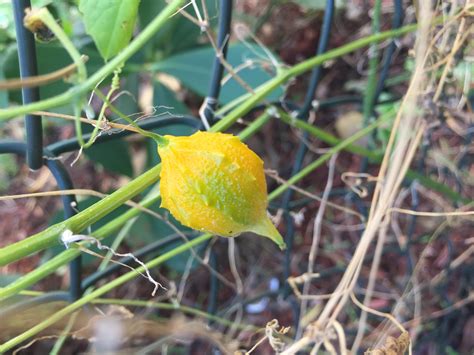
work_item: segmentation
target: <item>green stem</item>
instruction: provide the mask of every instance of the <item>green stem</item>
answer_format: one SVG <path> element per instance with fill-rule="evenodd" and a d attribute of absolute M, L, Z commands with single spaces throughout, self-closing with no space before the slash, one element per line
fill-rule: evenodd
<path fill-rule="evenodd" d="M 121 66 L 114 70 L 114 75 L 112 79 L 112 83 L 109 91 L 106 97 L 107 101 L 103 100 L 103 103 L 96 123 L 91 135 L 89 139 L 85 144 L 81 144 L 81 147 L 85 149 L 89 148 L 94 143 L 101 128 L 102 123 L 105 117 L 105 111 L 108 105 L 108 103 L 112 96 L 115 91 L 119 89 L 120 84 L 119 83 L 121 70 Z M 77 133 L 81 135 L 79 141 L 82 136 L 82 127 L 80 132 L 76 130 Z M 102 94 L 99 90 L 95 90 L 96 95 L 98 93 Z M 79 124 L 80 126 L 80 121 Z"/>
<path fill-rule="evenodd" d="M 118 299 L 112 299 L 107 298 L 103 299 L 96 299 L 90 303 L 97 304 L 105 304 L 120 305 L 129 307 L 133 306 L 138 307 L 143 307 L 167 310 L 173 311 L 174 310 L 178 310 L 188 314 L 208 319 L 225 326 L 236 326 L 242 330 L 247 330 L 256 331 L 262 329 L 252 325 L 244 324 L 237 324 L 224 318 L 219 317 L 195 308 L 177 304 L 173 304 L 161 302 L 154 302 L 142 300 Z"/>
<path fill-rule="evenodd" d="M 336 145 L 343 141 L 342 140 L 311 124 L 299 119 L 291 117 L 288 113 L 281 109 L 279 109 L 278 112 L 281 120 L 286 123 L 290 125 L 303 130 L 309 133 L 322 141 L 331 145 Z M 370 150 L 360 146 L 350 144 L 345 147 L 344 150 L 360 155 L 364 156 L 372 160 L 379 160 L 382 155 L 376 151 Z"/>
<path fill-rule="evenodd" d="M 239 136 L 241 140 L 245 140 L 249 138 L 249 137 L 257 132 L 271 119 L 272 115 L 267 111 L 263 113 L 255 119 L 254 119 L 250 125 L 240 132 Z"/>
<path fill-rule="evenodd" d="M 0 290 L 0 301 L 4 300 L 14 295 L 36 283 L 53 273 L 62 266 L 67 264 L 81 254 L 81 250 L 74 248 L 66 250 L 39 266 L 32 271 L 16 280 Z M 100 240 L 120 229 L 126 222 L 135 217 L 138 216 L 141 210 L 137 208 L 132 208 L 95 231 L 91 234 L 97 239 Z M 142 206 L 147 207 L 159 202 L 160 198 L 158 191 L 152 190 L 148 197 L 141 203 Z"/>
<path fill-rule="evenodd" d="M 105 97 L 99 90 L 95 90 L 95 94 L 108 106 L 111 111 L 127 122 L 137 130 L 142 135 L 153 139 L 159 146 L 163 146 L 168 145 L 169 141 L 161 135 L 148 131 L 144 130 L 134 121 L 115 107 L 110 101 L 110 97 Z"/>
<path fill-rule="evenodd" d="M 87 70 L 80 54 L 75 47 L 72 42 L 64 31 L 57 23 L 50 13 L 47 8 L 41 8 L 36 12 L 32 13 L 31 17 L 36 17 L 42 21 L 54 34 L 71 57 L 77 67 L 78 76 L 78 82 L 83 83 L 87 78 Z M 75 119 L 75 123 L 76 135 L 81 146 L 84 146 L 84 141 L 82 135 L 82 127 L 80 121 L 80 117 L 82 97 L 76 97 L 78 96 L 72 98 L 73 102 Z"/>
<path fill-rule="evenodd" d="M 114 305 L 119 305 L 129 307 L 140 307 L 160 309 L 174 311 L 172 310 L 179 311 L 195 316 L 204 318 L 226 326 L 235 326 L 236 324 L 228 319 L 222 318 L 193 307 L 183 305 L 176 303 L 156 302 L 148 300 L 121 299 L 109 298 L 96 298 L 89 303 L 93 304 Z M 46 292 L 38 291 L 23 291 L 19 293 L 23 296 L 35 297 L 44 295 Z M 258 331 L 262 329 L 249 324 L 240 324 L 236 326 L 242 330 Z"/>
<path fill-rule="evenodd" d="M 292 185 L 299 181 L 320 166 L 325 162 L 331 158 L 331 156 L 346 148 L 361 138 L 365 136 L 375 129 L 380 125 L 388 120 L 394 112 L 388 112 L 378 118 L 378 119 L 368 126 L 359 131 L 350 137 L 342 141 L 330 149 L 318 159 L 308 165 L 299 172 L 291 177 L 287 182 L 281 185 L 276 189 L 269 194 L 269 200 L 274 199 L 283 193 L 287 189 Z"/>
<path fill-rule="evenodd" d="M 102 79 L 112 73 L 115 68 L 128 59 L 141 49 L 169 19 L 179 8 L 186 0 L 174 0 L 162 10 L 146 28 L 141 31 L 133 41 L 122 51 L 99 70 L 92 75 L 85 81 L 73 87 L 64 93 L 44 100 L 21 106 L 0 110 L 0 121 L 12 118 L 36 111 L 44 110 L 68 104 L 79 95 L 87 93 L 91 89 Z"/>
<path fill-rule="evenodd" d="M 68 249 L 44 263 L 27 274 L 22 276 L 6 286 L 0 289 L 0 301 L 4 300 L 35 284 L 47 276 L 56 272 L 59 268 L 68 263 L 81 254 L 80 251 L 76 249 Z"/>
<path fill-rule="evenodd" d="M 37 18 L 43 22 L 52 32 L 66 50 L 71 57 L 73 61 L 77 68 L 77 76 L 80 83 L 85 81 L 87 78 L 87 70 L 80 53 L 77 50 L 72 42 L 62 28 L 58 24 L 50 13 L 47 8 L 44 7 L 34 12 L 31 13 L 31 17 Z"/>
<path fill-rule="evenodd" d="M 461 202 L 468 205 L 472 200 L 464 198 L 458 193 L 454 191 L 447 186 L 421 174 L 412 170 L 408 170 L 406 176 L 409 181 L 417 180 L 426 187 L 442 194 L 454 202 Z M 333 146 L 342 142 L 342 140 L 304 121 L 292 117 L 282 110 L 278 111 L 282 121 L 307 132 L 317 138 Z M 376 163 L 381 163 L 383 156 L 375 150 L 370 150 L 354 145 L 349 145 L 344 148 L 344 150 L 363 156 Z"/>

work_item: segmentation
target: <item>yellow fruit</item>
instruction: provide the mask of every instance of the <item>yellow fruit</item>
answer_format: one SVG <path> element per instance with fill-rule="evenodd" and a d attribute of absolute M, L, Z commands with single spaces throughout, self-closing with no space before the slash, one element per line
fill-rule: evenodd
<path fill-rule="evenodd" d="M 221 236 L 234 237 L 244 232 L 252 232 L 272 239 L 282 249 L 286 248 L 283 239 L 267 215 L 267 192 L 262 160 L 235 136 L 228 134 L 205 132 L 199 132 L 186 137 L 164 136 L 164 141 L 157 146 L 162 162 L 160 189 L 162 200 L 161 206 L 169 210 L 174 217 L 184 225 L 192 228 Z"/>

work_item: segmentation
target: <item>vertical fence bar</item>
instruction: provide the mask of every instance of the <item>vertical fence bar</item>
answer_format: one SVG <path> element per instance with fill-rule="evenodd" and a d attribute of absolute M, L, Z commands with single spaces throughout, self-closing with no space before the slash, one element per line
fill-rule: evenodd
<path fill-rule="evenodd" d="M 69 175 L 63 164 L 54 158 L 57 157 L 45 148 L 46 164 L 54 177 L 60 190 L 66 190 L 73 189 L 74 187 Z M 80 298 L 82 294 L 81 280 L 82 272 L 82 260 L 81 256 L 79 256 L 71 261 L 69 265 L 70 280 L 69 293 L 70 301 L 72 302 Z M 61 197 L 63 204 L 64 214 L 64 218 L 67 219 L 73 216 L 77 213 L 77 202 L 74 195 L 63 195 Z"/>
<path fill-rule="evenodd" d="M 25 78 L 37 75 L 37 68 L 36 49 L 34 35 L 23 26 L 23 20 L 25 13 L 25 9 L 31 6 L 30 0 L 12 0 L 17 40 L 19 64 L 20 70 L 20 77 Z M 42 167 L 43 163 L 43 149 L 42 126 L 41 117 L 28 114 L 25 117 L 26 141 L 27 146 L 26 153 L 26 157 L 27 163 L 30 169 L 36 170 Z M 23 104 L 31 103 L 39 100 L 39 90 L 37 87 L 22 89 Z"/>
<path fill-rule="evenodd" d="M 220 11 L 219 16 L 217 46 L 218 53 L 216 54 L 213 65 L 208 95 L 205 99 L 202 115 L 211 126 L 214 122 L 214 111 L 216 110 L 218 103 L 218 99 L 221 88 L 221 81 L 224 69 L 222 62 L 227 56 L 227 52 L 229 40 L 232 14 L 232 0 L 221 0 L 219 10 Z"/>
<path fill-rule="evenodd" d="M 290 286 L 286 281 L 290 275 L 290 262 L 294 236 L 294 227 L 293 218 L 289 215 L 288 207 L 294 192 L 292 189 L 288 189 L 283 197 L 282 208 L 285 213 L 285 223 L 287 227 L 285 238 L 287 246 L 285 253 L 285 260 L 283 273 L 284 295 L 286 297 L 290 294 L 291 290 Z M 326 51 L 329 40 L 335 8 L 335 0 L 327 0 L 318 43 L 316 51 L 316 55 L 320 55 Z M 310 82 L 306 93 L 303 105 L 298 111 L 298 118 L 307 120 L 318 84 L 321 74 L 321 66 L 316 66 L 312 71 Z M 295 161 L 292 168 L 291 177 L 300 171 L 307 149 L 305 142 L 309 136 L 305 132 L 304 140 L 300 143 L 296 154 Z"/>
<path fill-rule="evenodd" d="M 211 125 L 215 122 L 215 117 L 214 112 L 217 108 L 218 104 L 218 99 L 221 88 L 221 82 L 224 70 L 222 59 L 226 60 L 230 34 L 232 14 L 232 10 L 233 0 L 220 0 L 219 13 L 217 48 L 217 52 L 214 60 L 208 94 L 204 101 L 201 115 L 201 119 Z M 210 290 L 209 295 L 208 310 L 211 315 L 217 313 L 217 304 L 219 285 L 219 281 L 214 273 L 210 273 Z M 211 250 L 211 257 L 210 261 L 214 267 L 217 261 L 215 252 Z"/>

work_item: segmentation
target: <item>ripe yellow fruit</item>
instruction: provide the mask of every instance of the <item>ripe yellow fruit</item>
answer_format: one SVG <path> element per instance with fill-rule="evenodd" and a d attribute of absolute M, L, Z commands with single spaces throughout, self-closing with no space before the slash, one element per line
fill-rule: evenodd
<path fill-rule="evenodd" d="M 229 134 L 205 132 L 198 132 L 192 135 L 183 137 L 166 136 L 158 146 L 158 152 L 162 161 L 160 189 L 162 200 L 161 206 L 169 210 L 174 217 L 184 225 L 192 228 L 221 236 L 234 237 L 244 232 L 251 232 L 270 238 L 282 249 L 286 247 L 282 237 L 267 215 L 267 192 L 262 160 L 235 136 Z"/>

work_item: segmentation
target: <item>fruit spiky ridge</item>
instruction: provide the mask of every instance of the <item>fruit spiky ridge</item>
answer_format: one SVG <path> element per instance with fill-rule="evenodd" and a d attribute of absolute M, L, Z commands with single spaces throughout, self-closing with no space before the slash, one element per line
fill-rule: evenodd
<path fill-rule="evenodd" d="M 169 210 L 176 219 L 186 226 L 222 236 L 233 237 L 243 232 L 252 232 L 270 238 L 283 249 L 285 245 L 283 239 L 267 216 L 267 192 L 262 160 L 235 136 L 229 134 L 205 132 L 199 132 L 186 137 L 165 136 L 167 144 L 159 145 L 158 150 L 162 163 L 160 190 L 162 198 L 161 206 Z"/>

